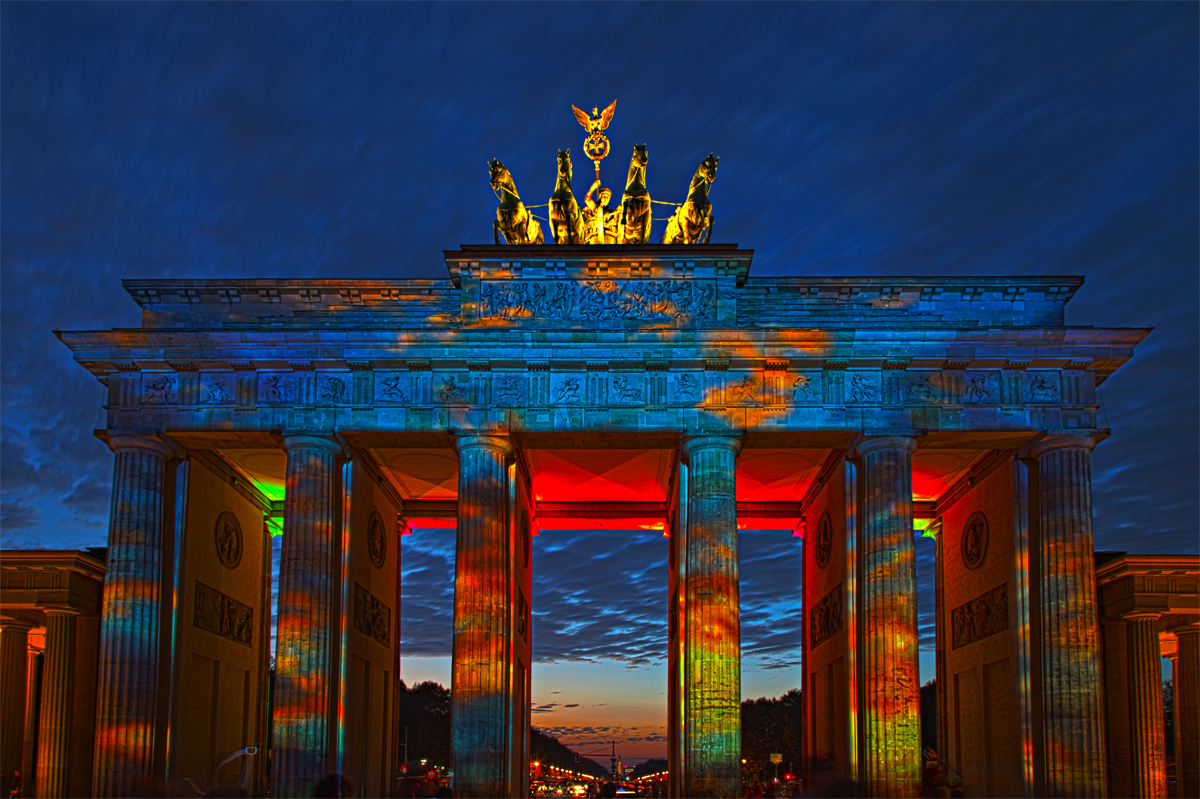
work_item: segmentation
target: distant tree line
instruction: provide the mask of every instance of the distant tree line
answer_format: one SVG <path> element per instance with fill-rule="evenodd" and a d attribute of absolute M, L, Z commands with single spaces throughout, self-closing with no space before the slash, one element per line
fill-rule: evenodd
<path fill-rule="evenodd" d="M 770 762 L 770 753 L 783 755 L 778 769 L 781 780 L 785 773 L 797 773 L 802 766 L 802 692 L 798 689 L 793 689 L 775 699 L 762 698 L 742 701 L 741 709 L 743 781 L 768 780 L 775 776 L 775 765 Z"/>
<path fill-rule="evenodd" d="M 432 680 L 419 683 L 409 689 L 402 680 L 399 685 L 399 708 L 398 735 L 401 742 L 401 758 L 405 757 L 403 743 L 407 734 L 407 763 L 416 763 L 423 759 L 431 766 L 450 767 L 450 691 Z M 609 771 L 593 760 L 579 756 L 572 750 L 547 733 L 535 728 L 531 730 L 531 760 L 597 777 L 606 777 Z"/>

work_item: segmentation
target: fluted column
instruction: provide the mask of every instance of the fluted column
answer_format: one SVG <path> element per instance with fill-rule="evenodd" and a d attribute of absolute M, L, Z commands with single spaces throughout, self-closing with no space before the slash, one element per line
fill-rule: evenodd
<path fill-rule="evenodd" d="M 329 744 L 331 724 L 331 692 L 336 689 L 338 648 L 340 644 L 339 621 L 334 614 L 334 592 L 339 588 L 340 544 L 337 527 L 337 473 L 335 460 L 341 449 L 334 440 L 314 436 L 287 436 L 284 441 L 287 457 L 283 531 L 280 562 L 273 717 L 272 792 L 279 797 L 311 796 L 314 785 L 331 771 Z"/>
<path fill-rule="evenodd" d="M 1176 758 L 1177 782 L 1182 797 L 1200 797 L 1200 626 L 1195 624 L 1178 631 L 1178 646 L 1177 669 L 1173 672 L 1174 690 L 1174 722 L 1178 727 Z"/>
<path fill-rule="evenodd" d="M 1162 675 L 1157 613 L 1137 613 L 1125 617 L 1128 662 L 1133 796 L 1151 799 L 1166 799 L 1167 789 L 1165 766 L 1165 726 L 1162 687 Z"/>
<path fill-rule="evenodd" d="M 27 664 L 26 668 L 27 682 L 21 768 L 21 796 L 33 796 L 34 780 L 34 744 L 37 732 L 41 692 L 41 668 L 39 659 L 42 655 L 42 650 L 29 646 L 27 654 Z"/>
<path fill-rule="evenodd" d="M 911 437 L 891 436 L 867 439 L 856 448 L 863 464 L 862 475 L 861 535 L 859 545 L 861 616 L 858 657 L 864 707 L 860 709 L 862 752 L 860 779 L 869 797 L 916 797 L 921 782 L 917 604 L 915 576 L 911 458 L 917 442 Z"/>
<path fill-rule="evenodd" d="M 1090 468 L 1090 453 L 1097 440 L 1086 436 L 1062 436 L 1041 441 L 1031 450 L 1039 465 L 1039 490 L 1042 644 L 1042 673 L 1045 793 L 1055 797 L 1102 797 L 1106 795 L 1106 767 L 1105 734 L 1099 670 L 1098 620 L 1096 604 Z"/>
<path fill-rule="evenodd" d="M 68 796 L 73 698 L 76 618 L 79 612 L 73 609 L 48 607 L 45 611 L 47 616 L 44 668 L 43 672 L 36 775 L 36 795 L 41 799 L 55 799 Z"/>
<path fill-rule="evenodd" d="M 687 521 L 685 602 L 683 665 L 683 699 L 685 703 L 683 741 L 685 771 L 682 782 L 683 796 L 741 797 L 741 722 L 740 603 L 736 490 L 736 458 L 741 446 L 739 439 L 725 435 L 688 439 L 682 449 L 688 463 Z"/>
<path fill-rule="evenodd" d="M 115 455 L 98 674 L 93 789 L 95 797 L 124 797 L 134 795 L 152 777 L 159 669 L 160 605 L 164 522 L 165 466 L 171 450 L 162 441 L 138 436 L 114 436 L 108 442 Z"/>
<path fill-rule="evenodd" d="M 508 796 L 507 746 L 511 687 L 507 679 L 510 656 L 507 604 L 509 599 L 507 512 L 507 459 L 512 450 L 504 436 L 470 435 L 455 439 L 459 455 L 458 511 L 456 543 L 454 628 L 452 649 L 451 760 L 455 775 L 454 790 L 477 796 Z"/>
<path fill-rule="evenodd" d="M 7 786 L 12 783 L 14 772 L 21 770 L 23 736 L 19 733 L 24 729 L 27 685 L 28 633 L 33 625 L 17 620 L 1 619 L 0 624 L 0 715 L 0 785 Z"/>

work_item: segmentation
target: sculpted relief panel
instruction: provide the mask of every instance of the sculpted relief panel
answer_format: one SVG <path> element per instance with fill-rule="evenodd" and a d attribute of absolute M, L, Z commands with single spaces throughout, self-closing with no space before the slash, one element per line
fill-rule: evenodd
<path fill-rule="evenodd" d="M 688 322 L 713 320 L 716 315 L 716 287 L 709 281 L 665 280 L 596 280 L 579 283 L 527 280 L 523 281 L 483 281 L 480 285 L 479 317 L 484 319 L 589 321 L 604 320 L 630 320 Z"/>

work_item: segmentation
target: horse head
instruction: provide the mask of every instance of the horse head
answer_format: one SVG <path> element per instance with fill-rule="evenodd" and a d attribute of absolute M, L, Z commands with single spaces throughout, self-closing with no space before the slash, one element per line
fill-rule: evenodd
<path fill-rule="evenodd" d="M 711 154 L 702 163 L 697 171 L 697 175 L 703 177 L 706 183 L 711 184 L 715 179 L 719 158 Z"/>
<path fill-rule="evenodd" d="M 512 184 L 511 176 L 506 167 L 496 159 L 488 162 L 490 173 L 490 184 L 494 191 L 498 191 L 507 184 Z"/>
<path fill-rule="evenodd" d="M 572 167 L 569 150 L 558 150 L 558 176 L 560 180 L 564 179 L 569 183 L 572 179 Z"/>
<path fill-rule="evenodd" d="M 648 164 L 647 144 L 638 145 L 634 144 L 634 151 L 631 160 L 631 166 L 634 165 L 644 167 Z"/>

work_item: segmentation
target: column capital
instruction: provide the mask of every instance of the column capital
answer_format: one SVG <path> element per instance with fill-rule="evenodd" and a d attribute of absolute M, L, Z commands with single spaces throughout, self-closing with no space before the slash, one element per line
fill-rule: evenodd
<path fill-rule="evenodd" d="M 696 452 L 707 449 L 716 448 L 722 448 L 732 452 L 735 457 L 739 454 L 742 444 L 740 436 L 724 435 L 709 435 L 684 438 L 681 448 L 684 455 L 689 457 Z"/>
<path fill-rule="evenodd" d="M 1182 638 L 1185 636 L 1200 636 L 1200 622 L 1193 622 L 1181 627 L 1170 630 L 1175 633 L 1177 637 Z"/>
<path fill-rule="evenodd" d="M 109 437 L 106 443 L 114 453 L 131 450 L 142 450 L 156 454 L 165 459 L 170 458 L 174 453 L 174 449 L 168 444 L 156 438 L 134 434 L 117 434 Z"/>
<path fill-rule="evenodd" d="M 15 633 L 20 632 L 27 632 L 35 628 L 35 625 L 25 620 L 21 619 L 0 618 L 0 630 L 7 631 Z"/>
<path fill-rule="evenodd" d="M 1131 621 L 1144 620 L 1155 621 L 1161 618 L 1163 613 L 1154 611 L 1134 611 L 1125 614 L 1121 617 L 1125 621 Z"/>
<path fill-rule="evenodd" d="M 1079 435 L 1051 436 L 1035 443 L 1030 450 L 1030 454 L 1035 458 L 1039 459 L 1046 454 L 1063 449 L 1081 449 L 1091 452 L 1101 439 L 1099 436 Z"/>
<path fill-rule="evenodd" d="M 454 439 L 456 451 L 461 455 L 466 450 L 480 448 L 496 449 L 506 456 L 512 453 L 513 449 L 512 443 L 507 435 L 471 433 L 457 434 Z"/>
<path fill-rule="evenodd" d="M 40 608 L 48 617 L 52 615 L 59 616 L 78 616 L 82 614 L 81 610 L 68 605 L 47 605 Z"/>
<path fill-rule="evenodd" d="M 917 448 L 917 439 L 911 436 L 880 436 L 863 439 L 855 448 L 855 455 L 864 456 L 882 450 L 904 450 L 911 453 Z"/>
<path fill-rule="evenodd" d="M 339 455 L 342 451 L 342 445 L 333 439 L 321 436 L 301 435 L 283 437 L 284 449 L 289 452 L 295 449 L 318 449 L 329 455 Z"/>

